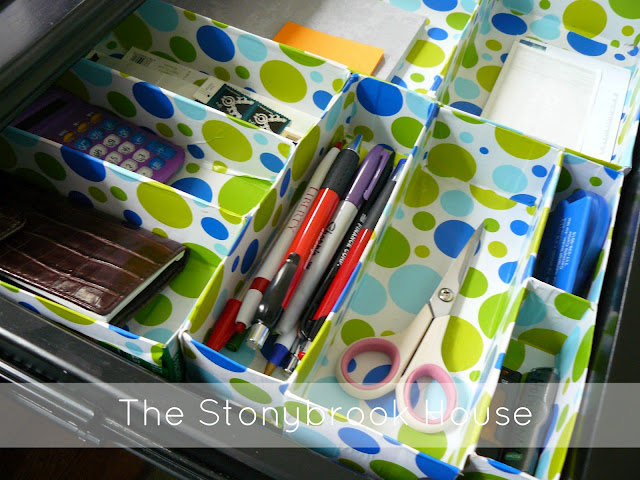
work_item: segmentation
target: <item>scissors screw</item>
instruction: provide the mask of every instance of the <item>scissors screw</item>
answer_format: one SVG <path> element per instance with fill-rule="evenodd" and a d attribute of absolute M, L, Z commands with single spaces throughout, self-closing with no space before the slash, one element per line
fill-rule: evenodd
<path fill-rule="evenodd" d="M 438 296 L 441 301 L 446 302 L 451 302 L 454 298 L 454 292 L 450 289 L 445 287 L 440 290 Z"/>

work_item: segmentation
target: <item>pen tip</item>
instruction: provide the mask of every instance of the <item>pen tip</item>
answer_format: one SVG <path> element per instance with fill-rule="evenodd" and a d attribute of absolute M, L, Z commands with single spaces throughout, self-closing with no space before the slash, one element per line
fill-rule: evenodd
<path fill-rule="evenodd" d="M 276 366 L 274 363 L 268 362 L 265 368 L 264 373 L 265 375 L 270 376 L 272 375 L 276 368 Z"/>
<path fill-rule="evenodd" d="M 363 137 L 362 134 L 358 134 L 347 146 L 346 148 L 354 151 L 359 155 L 360 153 L 360 149 Z"/>

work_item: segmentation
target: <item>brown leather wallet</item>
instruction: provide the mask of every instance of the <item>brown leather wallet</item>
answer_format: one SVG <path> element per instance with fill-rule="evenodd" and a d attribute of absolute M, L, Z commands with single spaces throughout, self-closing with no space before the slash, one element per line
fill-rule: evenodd
<path fill-rule="evenodd" d="M 0 174 L 0 270 L 0 278 L 39 295 L 67 306 L 92 317 L 120 324 L 130 319 L 137 309 L 141 308 L 183 268 L 188 254 L 188 249 L 180 243 L 161 237 L 141 228 L 137 228 L 92 208 L 78 206 L 57 194 L 32 187 L 15 178 Z"/>

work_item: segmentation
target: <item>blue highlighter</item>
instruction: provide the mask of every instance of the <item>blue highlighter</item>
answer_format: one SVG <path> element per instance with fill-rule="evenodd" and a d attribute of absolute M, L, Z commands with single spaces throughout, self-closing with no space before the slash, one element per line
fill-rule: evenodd
<path fill-rule="evenodd" d="M 594 268 L 607 237 L 611 218 L 611 212 L 605 199 L 600 195 L 584 190 L 576 190 L 570 197 L 559 203 L 554 211 L 550 214 L 547 226 L 542 240 L 534 277 L 577 296 L 587 297 Z"/>

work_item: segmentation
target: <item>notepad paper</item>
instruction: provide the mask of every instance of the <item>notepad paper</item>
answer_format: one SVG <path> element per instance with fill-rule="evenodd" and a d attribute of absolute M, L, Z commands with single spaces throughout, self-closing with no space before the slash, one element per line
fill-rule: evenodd
<path fill-rule="evenodd" d="M 574 150 L 598 159 L 611 160 L 630 77 L 630 71 L 582 55 L 538 42 L 523 39 L 514 44 L 483 111 L 483 117 L 549 143 Z"/>

